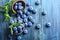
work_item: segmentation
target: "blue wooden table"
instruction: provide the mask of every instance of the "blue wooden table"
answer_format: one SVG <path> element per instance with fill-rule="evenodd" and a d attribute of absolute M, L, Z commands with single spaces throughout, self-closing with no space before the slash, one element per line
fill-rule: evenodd
<path fill-rule="evenodd" d="M 33 9 L 37 9 L 37 13 L 34 15 L 32 15 L 34 19 L 35 23 L 36 24 L 40 24 L 41 26 L 42 27 L 38 30 L 35 29 L 35 25 L 31 26 L 33 27 L 27 28 L 26 29 L 28 30 L 28 34 L 26 35 L 22 35 L 22 40 L 60 40 L 60 0 L 39 0 L 40 2 L 39 6 L 37 6 L 35 5 L 35 1 L 38 1 L 36 0 L 23 0 L 27 3 L 31 3 L 29 4 L 35 8 Z M 7 30 L 6 30 L 8 26 L 9 26 L 7 21 L 4 20 L 4 18 L 5 18 L 3 14 L 0 13 L 0 40 L 9 40 L 7 37 Z M 10 0 L 0 0 L 0 6 L 3 5 L 9 1 Z M 45 26 L 46 22 L 47 23 L 50 22 L 51 23 L 51 27 L 47 28 Z M 44 16 L 42 16 L 41 13 L 43 11 L 47 14 Z"/>

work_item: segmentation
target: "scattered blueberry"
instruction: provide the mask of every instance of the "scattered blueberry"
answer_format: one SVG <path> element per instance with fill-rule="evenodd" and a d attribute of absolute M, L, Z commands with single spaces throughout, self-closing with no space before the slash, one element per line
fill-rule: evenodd
<path fill-rule="evenodd" d="M 47 28 L 51 26 L 51 25 L 50 21 L 49 23 L 46 23 L 46 26 Z"/>
<path fill-rule="evenodd" d="M 26 18 L 26 15 L 24 13 L 22 16 L 22 19 Z"/>
<path fill-rule="evenodd" d="M 32 14 L 36 14 L 37 10 L 32 10 Z"/>
<path fill-rule="evenodd" d="M 33 8 L 31 5 L 28 9 L 29 12 L 32 12 Z"/>
<path fill-rule="evenodd" d="M 32 25 L 32 23 L 30 22 L 28 22 L 28 27 L 31 27 Z"/>
<path fill-rule="evenodd" d="M 26 15 L 27 11 L 28 10 L 24 10 L 23 13 L 24 14 Z"/>
<path fill-rule="evenodd" d="M 42 11 L 42 15 L 45 16 L 47 14 L 43 12 Z"/>
<path fill-rule="evenodd" d="M 31 14 L 28 12 L 27 11 L 26 16 L 29 16 Z"/>
<path fill-rule="evenodd" d="M 37 1 L 36 0 L 35 5 L 39 5 L 40 3 L 41 2 Z"/>
<path fill-rule="evenodd" d="M 27 18 L 24 18 L 23 21 L 24 23 L 28 22 Z"/>
<path fill-rule="evenodd" d="M 28 23 L 24 23 L 25 25 L 26 28 L 28 25 Z"/>
<path fill-rule="evenodd" d="M 13 24 L 14 22 L 14 20 L 10 20 L 10 23 Z"/>
<path fill-rule="evenodd" d="M 23 21 L 24 20 L 20 19 L 19 18 L 18 23 L 23 23 Z"/>
<path fill-rule="evenodd" d="M 26 6 L 29 7 L 31 5 L 28 3 L 26 3 Z"/>
<path fill-rule="evenodd" d="M 17 21 L 17 19 L 15 17 L 14 20 L 15 24 Z"/>
<path fill-rule="evenodd" d="M 28 30 L 25 29 L 23 33 L 26 34 L 28 33 Z"/>
<path fill-rule="evenodd" d="M 21 36 L 19 36 L 18 35 L 17 40 L 21 40 Z"/>
<path fill-rule="evenodd" d="M 24 27 L 25 25 L 24 24 L 20 24 L 20 26 Z"/>
<path fill-rule="evenodd" d="M 28 16 L 28 21 L 31 21 L 33 19 L 32 16 Z"/>
<path fill-rule="evenodd" d="M 37 24 L 35 28 L 38 29 L 40 29 L 41 25 L 39 24 Z"/>

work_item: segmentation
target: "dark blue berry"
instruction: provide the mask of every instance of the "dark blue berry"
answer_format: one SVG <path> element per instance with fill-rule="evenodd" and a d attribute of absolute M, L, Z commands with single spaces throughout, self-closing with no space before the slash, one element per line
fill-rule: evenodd
<path fill-rule="evenodd" d="M 51 25 L 50 21 L 49 23 L 46 23 L 46 26 L 47 28 L 51 26 Z"/>
<path fill-rule="evenodd" d="M 26 3 L 26 6 L 29 7 L 31 5 L 28 3 Z"/>
<path fill-rule="evenodd" d="M 14 20 L 10 20 L 10 23 L 13 24 L 14 22 Z"/>
<path fill-rule="evenodd" d="M 33 19 L 32 16 L 28 16 L 28 20 L 31 21 Z"/>
<path fill-rule="evenodd" d="M 21 40 L 21 36 L 19 36 L 18 35 L 17 40 Z"/>
<path fill-rule="evenodd" d="M 35 28 L 38 29 L 42 28 L 41 27 L 40 23 L 39 25 L 38 23 Z"/>
<path fill-rule="evenodd" d="M 28 25 L 28 23 L 24 23 L 25 25 L 26 28 Z"/>
<path fill-rule="evenodd" d="M 31 27 L 32 25 L 32 23 L 30 22 L 28 22 L 28 27 Z"/>
<path fill-rule="evenodd" d="M 36 0 L 35 5 L 39 5 L 40 3 L 41 2 L 37 1 Z"/>
<path fill-rule="evenodd" d="M 23 21 L 24 23 L 28 22 L 27 18 L 24 18 Z"/>
<path fill-rule="evenodd" d="M 17 27 L 14 27 L 13 30 L 16 31 L 17 31 Z"/>
<path fill-rule="evenodd" d="M 28 33 L 28 30 L 25 29 L 23 33 L 26 34 Z"/>
<path fill-rule="evenodd" d="M 36 14 L 37 10 L 32 10 L 32 14 Z"/>
<path fill-rule="evenodd" d="M 42 11 L 42 15 L 45 16 L 47 14 L 43 12 Z"/>
<path fill-rule="evenodd" d="M 28 9 L 29 12 L 32 12 L 33 8 L 31 5 Z"/>

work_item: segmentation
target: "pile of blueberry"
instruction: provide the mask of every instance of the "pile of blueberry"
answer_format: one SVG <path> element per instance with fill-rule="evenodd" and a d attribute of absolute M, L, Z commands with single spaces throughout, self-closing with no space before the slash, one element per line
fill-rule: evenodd
<path fill-rule="evenodd" d="M 20 10 L 23 9 L 22 3 L 19 2 L 15 3 L 14 9 L 17 11 L 17 14 L 14 15 L 15 17 L 14 18 L 12 17 L 13 19 L 10 20 L 10 24 L 9 25 L 15 24 L 14 23 L 23 23 L 18 26 L 15 26 L 13 27 L 13 33 L 21 33 L 21 32 L 25 34 L 27 34 L 28 33 L 28 30 L 26 29 L 23 30 L 23 28 L 26 28 L 26 27 L 32 27 L 33 24 L 34 24 L 34 20 L 33 20 L 33 17 L 31 16 L 31 12 L 32 14 L 36 14 L 37 10 L 35 9 L 31 6 L 29 4 L 26 5 L 28 7 L 28 9 L 23 11 L 23 12 Z M 21 39 L 21 36 L 19 36 L 16 38 L 19 40 Z M 37 25 L 36 27 L 40 25 Z M 38 5 L 38 3 L 36 3 Z M 38 28 L 39 29 L 39 27 Z M 22 31 L 23 31 L 23 32 Z"/>
<path fill-rule="evenodd" d="M 14 5 L 14 9 L 15 11 L 19 11 L 23 9 L 23 6 L 21 2 L 16 2 Z"/>

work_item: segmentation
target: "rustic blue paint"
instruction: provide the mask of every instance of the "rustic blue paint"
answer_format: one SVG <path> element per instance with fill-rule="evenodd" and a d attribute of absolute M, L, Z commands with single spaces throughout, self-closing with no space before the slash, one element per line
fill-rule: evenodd
<path fill-rule="evenodd" d="M 60 28 L 60 16 L 59 18 L 60 14 L 59 15 L 60 11 L 60 8 L 59 10 L 60 6 L 60 0 L 39 0 L 40 1 L 40 5 L 39 6 L 35 6 L 34 2 L 35 4 L 35 1 L 38 1 L 36 0 L 23 0 L 27 3 L 30 3 L 32 7 L 33 5 L 34 9 L 37 9 L 38 10 L 36 14 L 34 15 L 32 15 L 34 19 L 36 25 L 38 23 L 41 24 L 41 29 L 40 30 L 36 30 L 34 26 L 36 26 L 34 25 L 31 27 L 27 27 L 26 29 L 28 30 L 28 34 L 26 35 L 20 35 L 22 36 L 22 40 L 40 40 L 40 35 L 42 29 L 42 39 L 41 40 L 60 40 L 60 30 L 59 32 Z M 0 40 L 9 40 L 7 37 L 6 33 L 6 29 L 8 26 L 8 22 L 4 21 L 3 18 L 4 20 L 4 15 L 0 13 Z M 5 4 L 5 3 L 9 1 L 7 0 L 0 0 L 0 6 Z M 47 23 L 50 22 L 51 23 L 51 27 L 47 28 L 45 26 L 46 22 Z M 44 11 L 46 14 L 46 16 L 42 16 L 41 13 L 41 11 Z"/>

